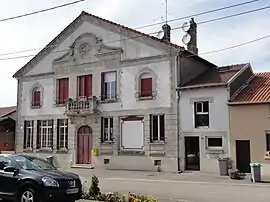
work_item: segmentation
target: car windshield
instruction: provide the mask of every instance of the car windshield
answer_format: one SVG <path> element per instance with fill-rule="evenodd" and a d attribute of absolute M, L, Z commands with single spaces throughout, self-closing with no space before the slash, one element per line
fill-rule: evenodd
<path fill-rule="evenodd" d="M 34 157 L 16 156 L 12 158 L 17 162 L 17 163 L 20 167 L 26 170 L 55 170 L 56 168 L 46 161 L 42 159 Z"/>

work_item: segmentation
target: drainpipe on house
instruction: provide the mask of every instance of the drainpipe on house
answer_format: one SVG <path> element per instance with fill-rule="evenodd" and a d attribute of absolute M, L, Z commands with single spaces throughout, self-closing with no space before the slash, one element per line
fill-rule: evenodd
<path fill-rule="evenodd" d="M 177 132 L 176 136 L 177 140 L 177 169 L 178 173 L 180 173 L 182 172 L 180 166 L 180 148 L 180 136 L 181 138 L 180 129 L 180 91 L 181 90 L 177 89 Z M 181 67 L 182 57 L 182 53 L 180 52 L 177 56 L 177 87 L 179 86 L 180 82 L 180 75 Z"/>
<path fill-rule="evenodd" d="M 20 98 L 19 96 L 21 95 L 19 92 L 20 89 L 19 84 L 20 86 L 19 79 L 18 77 L 17 79 L 17 100 L 16 115 L 16 122 L 15 127 L 14 142 L 14 152 L 16 155 L 17 151 L 17 134 L 18 136 L 17 130 L 18 132 L 19 114 L 18 109 Z"/>

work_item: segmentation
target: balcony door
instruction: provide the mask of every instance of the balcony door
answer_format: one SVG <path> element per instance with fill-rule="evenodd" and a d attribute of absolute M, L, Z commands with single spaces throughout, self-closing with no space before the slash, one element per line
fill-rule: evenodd
<path fill-rule="evenodd" d="M 92 134 L 92 128 L 88 126 L 84 125 L 79 128 L 77 134 L 77 164 L 91 164 L 92 142 L 93 137 Z"/>

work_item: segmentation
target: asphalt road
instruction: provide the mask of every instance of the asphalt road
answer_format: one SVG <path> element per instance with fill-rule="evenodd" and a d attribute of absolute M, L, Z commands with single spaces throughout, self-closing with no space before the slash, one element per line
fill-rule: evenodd
<path fill-rule="evenodd" d="M 223 180 L 222 178 L 211 181 L 211 177 L 205 177 L 202 181 L 200 177 L 196 182 L 196 176 L 189 178 L 192 180 L 187 180 L 189 177 L 184 178 L 180 178 L 175 175 L 151 176 L 144 175 L 132 172 L 130 174 L 118 171 L 119 173 L 115 172 L 95 173 L 99 178 L 100 182 L 100 187 L 103 192 L 110 192 L 117 191 L 123 193 L 133 192 L 136 193 L 143 193 L 157 197 L 159 201 L 174 201 L 197 202 L 237 202 L 241 201 L 250 202 L 270 202 L 270 184 L 252 184 L 247 181 L 240 182 L 238 181 L 226 181 L 227 178 Z M 90 181 L 91 175 L 81 172 L 82 180 Z"/>

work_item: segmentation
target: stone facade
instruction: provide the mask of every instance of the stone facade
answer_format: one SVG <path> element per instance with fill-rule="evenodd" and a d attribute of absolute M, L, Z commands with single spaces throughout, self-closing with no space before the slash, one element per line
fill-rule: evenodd
<path fill-rule="evenodd" d="M 39 54 L 39 58 L 32 61 L 30 67 L 26 67 L 18 77 L 18 108 L 16 144 L 16 152 L 22 152 L 39 156 L 44 158 L 53 155 L 61 167 L 65 168 L 77 165 L 77 131 L 80 126 L 86 125 L 92 128 L 92 149 L 99 149 L 99 156 L 92 156 L 91 164 L 95 167 L 115 169 L 155 170 L 154 160 L 161 160 L 164 170 L 176 170 L 176 151 L 174 147 L 176 139 L 176 114 L 174 100 L 176 100 L 175 85 L 176 57 L 178 49 L 174 48 L 168 49 L 168 45 L 142 37 L 127 40 L 127 37 L 132 37 L 132 32 L 123 33 L 114 26 L 90 17 L 85 16 L 78 20 L 75 28 L 69 26 L 63 35 L 61 40 L 55 39 L 58 43 L 50 52 Z M 56 79 L 65 77 L 69 77 L 69 97 L 75 99 L 77 95 L 77 75 L 92 74 L 93 78 L 93 95 L 100 99 L 101 92 L 100 85 L 100 73 L 113 70 L 117 72 L 117 101 L 112 103 L 100 103 L 99 108 L 99 113 L 88 116 L 66 116 L 66 106 L 56 104 Z M 121 130 L 120 117 L 135 116 L 143 116 L 144 141 L 143 146 L 143 156 L 132 153 L 120 153 Z M 165 114 L 165 126 L 166 142 L 149 144 L 149 115 L 158 113 Z M 46 151 L 37 148 L 38 120 L 53 120 L 53 149 Z M 153 88 L 155 92 L 155 98 L 150 100 L 139 100 L 137 96 L 139 76 L 146 72 L 153 76 Z M 57 151 L 57 119 L 68 119 L 68 151 Z M 101 132 L 101 117 L 109 117 L 113 117 L 113 125 L 114 143 L 104 143 L 100 142 Z M 24 123 L 27 119 L 33 121 L 33 149 L 24 148 Z M 37 108 L 31 108 L 32 90 L 37 87 L 41 89 L 41 106 Z M 110 159 L 110 164 L 104 164 L 104 159 Z M 153 157 L 152 153 L 158 153 L 160 157 Z M 82 44 L 87 46 L 82 48 Z"/>

